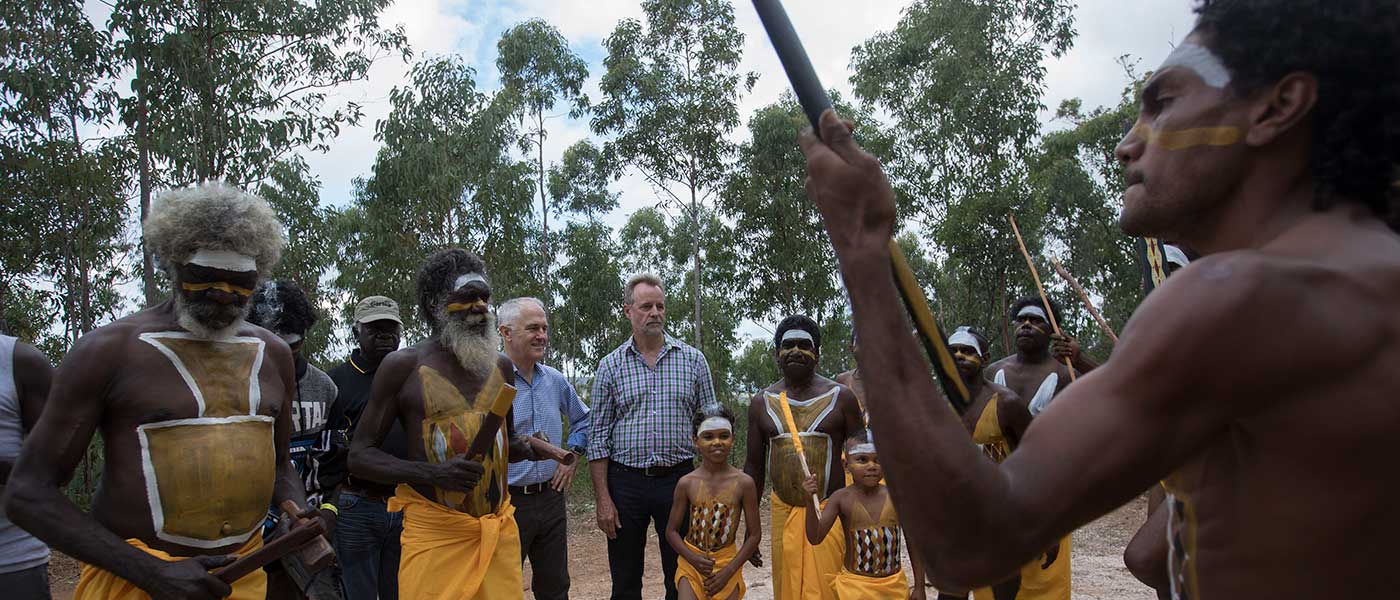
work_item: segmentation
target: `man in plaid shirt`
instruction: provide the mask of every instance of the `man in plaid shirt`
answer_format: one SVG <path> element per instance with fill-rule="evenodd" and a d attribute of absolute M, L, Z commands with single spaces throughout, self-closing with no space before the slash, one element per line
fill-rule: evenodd
<path fill-rule="evenodd" d="M 600 362 L 592 389 L 592 419 L 589 458 L 596 499 L 598 527 L 607 535 L 613 600 L 641 599 L 644 550 L 648 520 L 653 521 L 661 554 L 667 600 L 677 599 L 674 576 L 678 554 L 666 543 L 664 533 L 678 479 L 693 469 L 692 417 L 702 406 L 716 402 L 709 368 L 701 352 L 665 334 L 665 293 L 658 277 L 642 273 L 629 279 L 624 296 L 624 312 L 632 326 L 632 337 Z"/>

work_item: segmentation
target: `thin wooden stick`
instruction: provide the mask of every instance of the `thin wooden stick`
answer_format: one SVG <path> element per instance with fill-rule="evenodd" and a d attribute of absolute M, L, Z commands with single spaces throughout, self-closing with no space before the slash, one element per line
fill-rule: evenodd
<path fill-rule="evenodd" d="M 1013 215 L 1008 214 L 1009 219 L 1019 246 L 1031 272 L 1053 329 L 1056 334 L 1063 336 L 1054 316 L 1054 312 L 1051 308 L 1036 269 L 1025 245 Z M 1072 382 L 1076 380 L 1075 372 L 1069 357 L 1064 357 L 1064 362 L 1068 369 L 1070 378 Z"/>
<path fill-rule="evenodd" d="M 1106 333 L 1115 344 L 1118 342 L 1118 338 L 1106 320 L 1094 306 L 1084 289 L 1074 276 L 1065 269 L 1055 256 L 1050 258 L 1052 265 L 1062 278 L 1064 278 L 1078 294 L 1086 307 L 1104 333 Z"/>

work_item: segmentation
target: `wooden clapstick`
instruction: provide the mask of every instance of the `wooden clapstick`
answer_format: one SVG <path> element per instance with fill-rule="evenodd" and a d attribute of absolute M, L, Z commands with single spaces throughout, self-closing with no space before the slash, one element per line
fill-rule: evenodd
<path fill-rule="evenodd" d="M 536 436 L 526 436 L 526 441 L 536 456 L 555 461 L 566 466 L 572 466 L 577 460 L 577 455 L 567 450 L 555 446 L 544 439 Z"/>
<path fill-rule="evenodd" d="M 783 390 L 780 394 L 780 402 L 786 425 L 792 437 L 796 453 L 798 457 L 803 474 L 804 480 L 812 476 L 805 454 L 804 447 L 798 432 L 792 412 L 787 400 L 787 392 Z M 817 494 L 813 492 L 814 506 L 818 520 L 821 516 L 820 499 Z"/>
<path fill-rule="evenodd" d="M 306 548 L 312 550 L 310 561 L 305 553 L 302 560 L 310 572 L 315 572 L 327 567 L 334 558 L 334 554 L 323 536 L 325 529 L 318 518 L 294 523 L 286 533 L 274 539 L 255 551 L 240 557 L 232 563 L 213 571 L 214 575 L 227 584 L 231 585 L 240 579 L 263 567 L 292 553 Z M 284 511 L 287 505 L 290 500 L 284 502 Z M 300 511 L 290 513 L 295 517 Z M 295 503 L 290 507 L 295 510 Z"/>
<path fill-rule="evenodd" d="M 318 535 L 307 544 L 298 549 L 299 557 L 309 573 L 315 573 L 329 566 L 335 560 L 335 552 L 323 535 Z M 281 503 L 281 507 L 293 524 L 300 522 L 297 516 L 303 512 L 294 501 L 288 499 Z M 318 519 L 314 519 L 318 527 L 324 527 Z"/>
<path fill-rule="evenodd" d="M 481 425 L 468 450 L 466 455 L 469 460 L 481 461 L 494 443 L 496 435 L 504 422 L 504 418 L 511 408 L 515 394 L 515 390 L 507 386 L 502 386 L 489 412 L 482 420 Z"/>

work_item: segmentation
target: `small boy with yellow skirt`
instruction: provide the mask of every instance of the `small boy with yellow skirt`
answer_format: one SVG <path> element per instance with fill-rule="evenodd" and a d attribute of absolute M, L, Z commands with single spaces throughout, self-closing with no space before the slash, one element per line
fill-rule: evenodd
<path fill-rule="evenodd" d="M 731 410 L 720 405 L 711 405 L 701 409 L 692 420 L 696 454 L 702 459 L 700 468 L 682 477 L 677 485 L 666 531 L 667 541 L 679 554 L 675 578 L 680 600 L 741 600 L 746 592 L 741 566 L 755 554 L 761 540 L 761 526 L 758 513 L 758 491 L 752 477 L 727 463 L 734 441 L 734 416 Z M 742 509 L 746 533 L 742 546 L 736 548 L 736 535 Z"/>
<path fill-rule="evenodd" d="M 901 548 L 902 531 L 887 487 L 882 484 L 883 473 L 871 435 L 867 430 L 853 433 L 846 438 L 844 464 L 853 482 L 829 497 L 819 516 L 813 499 L 818 487 L 816 476 L 808 477 L 803 486 L 809 493 L 806 532 L 808 542 L 815 545 L 825 539 L 839 517 L 844 531 L 846 552 L 841 572 L 831 577 L 831 586 L 837 600 L 924 600 L 923 571 L 918 558 L 911 549 L 914 585 L 909 587 L 902 569 Z"/>

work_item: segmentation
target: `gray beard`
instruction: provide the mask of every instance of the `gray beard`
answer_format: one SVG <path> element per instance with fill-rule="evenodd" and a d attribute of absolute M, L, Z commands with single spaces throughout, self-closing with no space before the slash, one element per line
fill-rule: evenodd
<path fill-rule="evenodd" d="M 223 327 L 214 327 L 205 323 L 206 313 L 212 310 L 216 312 L 220 309 L 186 303 L 183 297 L 178 292 L 175 296 L 175 309 L 179 325 L 198 338 L 209 340 L 223 340 L 233 337 L 243 325 L 249 308 L 247 304 L 243 307 L 239 316 Z"/>
<path fill-rule="evenodd" d="M 495 316 L 489 312 L 478 319 L 474 317 L 461 318 L 447 314 L 441 315 L 442 329 L 440 339 L 442 346 L 453 354 L 464 369 L 478 377 L 481 381 L 485 381 L 491 368 L 495 367 L 498 356 L 500 340 Z M 482 332 L 475 331 L 476 323 L 484 322 L 485 326 Z"/>

